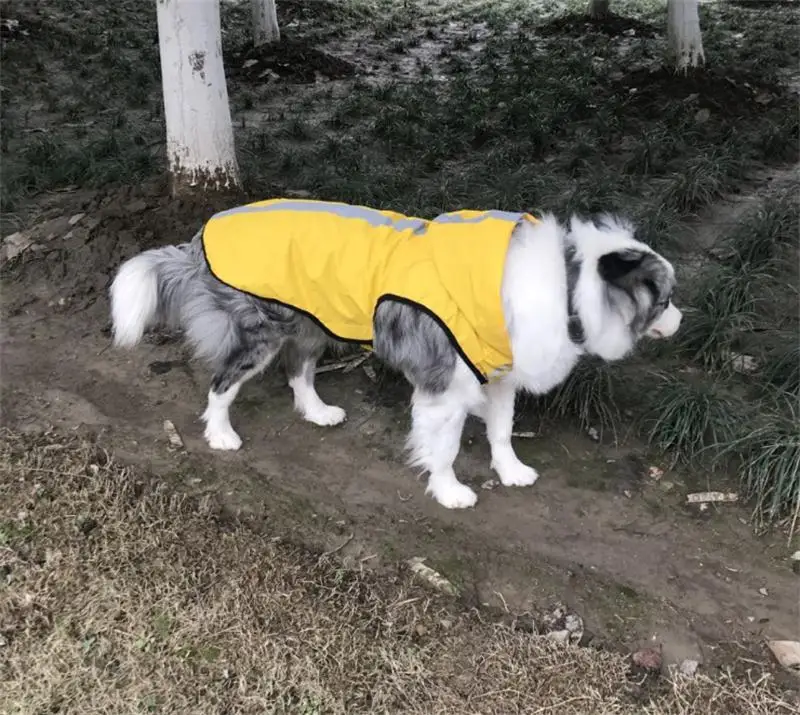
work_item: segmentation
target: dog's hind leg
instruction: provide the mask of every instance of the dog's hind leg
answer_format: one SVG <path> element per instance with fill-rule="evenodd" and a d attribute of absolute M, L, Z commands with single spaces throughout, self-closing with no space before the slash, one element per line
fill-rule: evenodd
<path fill-rule="evenodd" d="M 282 344 L 278 341 L 268 343 L 259 343 L 249 346 L 244 346 L 232 353 L 223 366 L 214 375 L 208 397 L 208 404 L 202 418 L 207 424 L 204 435 L 210 447 L 217 450 L 237 450 L 243 442 L 230 423 L 229 410 L 243 383 L 266 368 L 279 351 Z"/>
<path fill-rule="evenodd" d="M 412 399 L 412 428 L 408 444 L 412 454 L 411 465 L 423 467 L 429 474 L 427 491 L 445 508 L 465 508 L 473 506 L 477 500 L 477 494 L 457 479 L 453 466 L 459 451 L 462 432 L 467 415 L 483 400 L 479 383 L 464 363 L 459 360 L 449 386 L 443 392 L 432 392 L 416 386 Z"/>
<path fill-rule="evenodd" d="M 304 335 L 291 339 L 284 348 L 284 360 L 289 384 L 293 391 L 295 408 L 305 420 L 320 426 L 332 426 L 346 421 L 346 411 L 340 407 L 326 404 L 318 395 L 314 384 L 316 365 L 328 342 L 320 330 L 318 335 Z"/>
<path fill-rule="evenodd" d="M 486 424 L 491 453 L 491 467 L 498 475 L 503 486 L 530 486 L 538 479 L 538 472 L 521 462 L 514 451 L 511 441 L 516 390 L 516 386 L 512 380 L 501 379 L 485 385 L 484 390 L 488 398 L 481 416 Z"/>

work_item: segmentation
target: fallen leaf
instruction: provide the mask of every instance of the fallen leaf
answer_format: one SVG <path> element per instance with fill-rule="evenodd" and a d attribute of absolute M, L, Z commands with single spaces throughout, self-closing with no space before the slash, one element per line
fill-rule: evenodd
<path fill-rule="evenodd" d="M 738 494 L 734 493 L 727 493 L 715 491 L 716 492 L 704 492 L 692 493 L 687 495 L 687 503 L 703 503 L 726 502 L 734 502 L 738 500 Z"/>
<path fill-rule="evenodd" d="M 364 372 L 367 376 L 373 383 L 377 382 L 377 375 L 373 367 L 368 364 L 363 364 L 362 368 Z"/>
<path fill-rule="evenodd" d="M 184 447 L 184 444 L 173 423 L 169 420 L 164 420 L 163 427 L 168 437 L 171 446 L 180 449 Z"/>
<path fill-rule="evenodd" d="M 453 596 L 457 596 L 458 592 L 455 586 L 448 580 L 436 571 L 425 564 L 424 563 L 424 557 L 414 557 L 406 561 L 413 573 L 435 588 L 448 594 Z"/>
<path fill-rule="evenodd" d="M 662 478 L 664 474 L 664 470 L 657 466 L 650 466 L 648 470 L 648 474 L 651 479 L 658 480 Z"/>
<path fill-rule="evenodd" d="M 796 641 L 780 640 L 772 640 L 767 642 L 768 647 L 780 665 L 799 675 L 800 675 L 800 642 Z"/>

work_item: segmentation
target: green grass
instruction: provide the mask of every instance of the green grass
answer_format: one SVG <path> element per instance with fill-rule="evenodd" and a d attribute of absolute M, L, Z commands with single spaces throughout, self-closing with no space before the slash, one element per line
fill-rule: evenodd
<path fill-rule="evenodd" d="M 729 238 L 730 254 L 725 262 L 735 269 L 746 269 L 746 266 L 773 268 L 797 243 L 800 232 L 800 204 L 797 199 L 800 185 L 793 185 L 791 189 L 781 191 L 776 194 L 768 196 L 763 205 L 749 214 L 736 227 Z"/>
<path fill-rule="evenodd" d="M 691 360 L 700 364 L 708 370 L 717 370 L 728 365 L 730 353 L 736 350 L 744 335 L 750 333 L 756 324 L 758 303 L 761 299 L 760 291 L 769 278 L 767 274 L 755 271 L 749 264 L 738 269 L 722 265 L 712 265 L 697 278 L 696 293 L 693 297 L 691 311 L 687 313 L 684 324 L 674 342 Z"/>
<path fill-rule="evenodd" d="M 616 429 L 620 422 L 620 411 L 617 405 L 617 399 L 620 389 L 618 372 L 608 365 L 591 360 L 580 363 L 565 382 L 542 400 L 543 413 L 551 418 L 576 420 L 579 427 L 585 431 L 594 427 L 602 437 L 603 432 L 610 431 L 616 436 Z"/>
<path fill-rule="evenodd" d="M 770 193 L 710 251 L 681 238 L 680 225 L 753 177 L 753 170 L 796 160 L 798 141 L 796 99 L 779 88 L 797 64 L 797 12 L 777 6 L 766 12 L 722 2 L 701 5 L 705 50 L 712 72 L 676 81 L 668 74 L 650 74 L 663 60 L 663 39 L 580 30 L 564 35 L 537 31 L 554 17 L 552 4 L 523 0 L 457 2 L 453 0 L 358 0 L 319 2 L 277 4 L 284 35 L 294 43 L 352 59 L 365 71 L 349 80 L 306 85 L 246 79 L 229 64 L 228 81 L 238 154 L 248 190 L 256 199 L 300 189 L 317 198 L 357 202 L 424 216 L 463 207 L 579 213 L 620 211 L 636 219 L 641 237 L 685 269 L 678 300 L 687 310 L 684 327 L 674 341 L 640 350 L 637 357 L 614 366 L 586 364 L 542 403 L 547 416 L 618 432 L 628 413 L 647 413 L 645 436 L 683 461 L 705 461 L 753 412 L 787 417 L 786 398 L 798 395 L 797 186 Z M 155 7 L 130 0 L 103 6 L 83 0 L 52 0 L 37 10 L 23 3 L 17 12 L 24 35 L 4 42 L 0 140 L 3 154 L 2 209 L 21 221 L 30 196 L 71 186 L 94 187 L 136 183 L 158 173 L 165 161 Z M 223 5 L 223 55 L 230 60 L 250 47 L 248 7 Z M 614 0 L 613 11 L 651 25 L 664 35 L 665 3 L 652 0 Z M 756 503 L 776 493 L 783 514 L 795 507 L 786 490 L 754 479 Z M 736 373 L 731 357 L 752 354 L 760 368 L 749 376 Z M 650 399 L 653 368 L 671 373 Z M 574 0 L 567 10 L 583 12 L 586 0 Z"/>
<path fill-rule="evenodd" d="M 752 500 L 755 506 L 754 514 L 761 523 L 773 521 L 787 514 L 793 518 L 790 531 L 794 532 L 800 512 L 800 415 L 797 410 L 797 400 L 786 400 L 782 410 L 776 409 L 760 414 L 754 424 L 746 423 L 738 427 L 736 439 L 718 442 L 717 462 L 733 458 L 739 465 L 744 496 Z"/>
<path fill-rule="evenodd" d="M 728 444 L 736 435 L 737 419 L 743 410 L 741 405 L 723 389 L 713 382 L 699 379 L 690 380 L 679 377 L 662 375 L 657 378 L 660 382 L 650 396 L 650 407 L 643 420 L 644 428 L 651 445 L 672 456 L 675 460 L 691 464 L 712 446 Z"/>

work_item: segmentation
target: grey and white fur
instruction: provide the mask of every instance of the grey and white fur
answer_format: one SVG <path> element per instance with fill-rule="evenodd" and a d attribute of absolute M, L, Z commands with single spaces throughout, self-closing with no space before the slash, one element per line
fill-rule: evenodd
<path fill-rule="evenodd" d="M 427 492 L 449 509 L 474 506 L 478 495 L 457 479 L 453 469 L 465 420 L 470 413 L 485 421 L 493 468 L 504 486 L 522 486 L 534 484 L 539 474 L 518 459 L 511 444 L 515 396 L 521 389 L 540 395 L 562 383 L 582 355 L 590 354 L 613 361 L 628 355 L 641 337 L 664 338 L 676 333 L 682 314 L 670 301 L 676 278 L 671 263 L 634 238 L 632 226 L 608 215 L 589 223 L 573 217 L 568 227 L 547 214 L 536 226 L 524 220 L 515 228 L 506 258 L 502 287 L 503 309 L 513 354 L 512 369 L 482 385 L 456 351 L 444 331 L 433 318 L 413 306 L 388 299 L 379 302 L 374 314 L 374 349 L 376 356 L 403 373 L 413 386 L 411 431 L 408 441 L 412 464 L 429 473 Z M 208 362 L 214 371 L 204 414 L 205 437 L 212 449 L 235 450 L 243 443 L 230 423 L 229 410 L 242 385 L 281 355 L 298 413 L 315 425 L 336 425 L 347 419 L 343 408 L 326 404 L 317 394 L 314 382 L 316 363 L 327 347 L 337 343 L 312 320 L 290 308 L 248 295 L 221 283 L 208 272 L 199 233 L 188 243 L 145 251 L 123 263 L 110 290 L 114 340 L 118 346 L 131 347 L 138 343 L 147 327 L 160 323 L 182 329 L 196 356 Z"/>

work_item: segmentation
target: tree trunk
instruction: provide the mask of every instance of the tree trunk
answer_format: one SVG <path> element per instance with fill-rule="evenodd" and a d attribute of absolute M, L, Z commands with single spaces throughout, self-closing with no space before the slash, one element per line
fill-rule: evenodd
<path fill-rule="evenodd" d="M 276 10 L 276 4 L 275 0 L 251 0 L 251 4 L 253 17 L 254 41 L 255 46 L 276 42 L 280 42 L 280 33 Z"/>
<path fill-rule="evenodd" d="M 197 190 L 221 190 L 240 186 L 240 175 L 235 153 L 232 125 L 222 58 L 219 5 L 219 0 L 157 0 L 157 15 L 167 140 L 167 156 L 173 194 Z"/>
<path fill-rule="evenodd" d="M 599 20 L 605 19 L 608 16 L 610 0 L 589 0 L 587 8 L 587 13 L 592 19 Z"/>
<path fill-rule="evenodd" d="M 698 0 L 668 0 L 667 6 L 668 16 L 668 42 L 671 59 L 676 70 L 685 73 L 690 69 L 703 65 L 705 61 L 699 17 L 698 6 Z"/>

